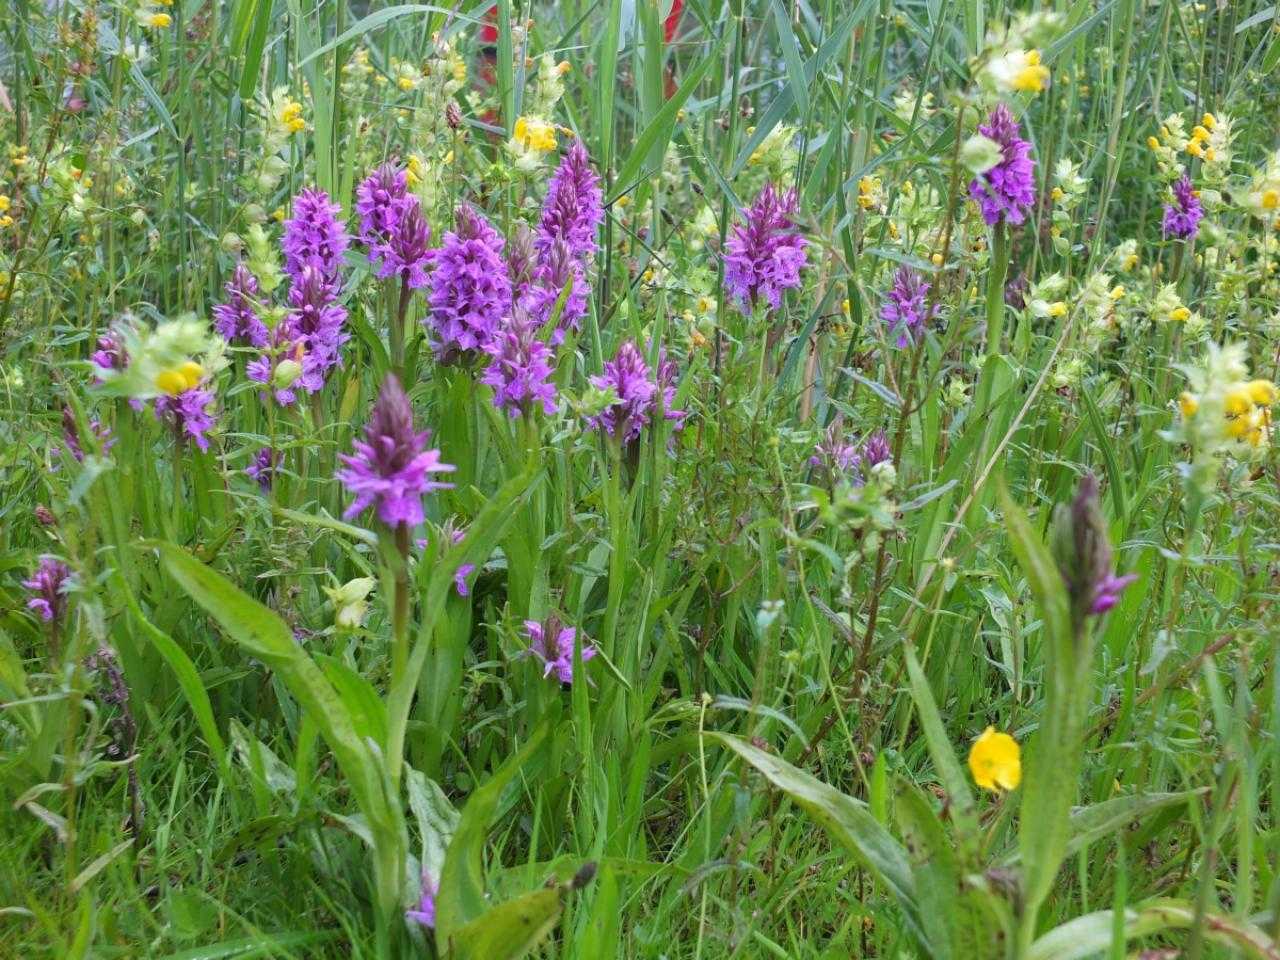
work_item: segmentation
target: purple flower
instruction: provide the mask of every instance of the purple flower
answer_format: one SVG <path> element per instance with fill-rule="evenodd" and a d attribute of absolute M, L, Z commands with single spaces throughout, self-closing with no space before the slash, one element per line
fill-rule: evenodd
<path fill-rule="evenodd" d="M 77 424 L 72 409 L 68 406 L 64 406 L 62 413 L 63 439 L 66 449 L 77 462 L 82 462 L 84 458 L 84 452 L 81 445 Z M 97 418 L 92 418 L 89 423 L 89 428 L 101 446 L 104 453 L 110 449 L 114 442 L 109 428 L 105 428 Z"/>
<path fill-rule="evenodd" d="M 397 378 L 390 373 L 384 381 L 365 433 L 365 441 L 355 441 L 355 454 L 340 457 L 346 467 L 338 471 L 337 477 L 356 498 L 343 514 L 349 519 L 376 503 L 378 519 L 389 526 L 420 524 L 424 518 L 422 496 L 434 489 L 451 488 L 451 484 L 428 480 L 428 474 L 453 471 L 456 467 L 441 462 L 439 449 L 425 449 L 429 433 L 414 430 L 412 407 Z"/>
<path fill-rule="evenodd" d="M 494 405 L 515 417 L 528 413 L 539 405 L 548 416 L 555 411 L 555 386 L 550 382 L 552 351 L 548 344 L 538 339 L 535 325 L 523 306 L 516 305 L 484 349 L 493 359 L 482 374 L 481 381 L 494 389 Z"/>
<path fill-rule="evenodd" d="M 574 676 L 573 668 L 574 648 L 577 635 L 576 628 L 563 626 L 553 615 L 545 624 L 532 620 L 524 620 L 525 634 L 531 642 L 524 654 L 539 658 L 544 664 L 544 678 L 554 674 L 562 684 L 572 684 Z M 584 664 L 595 656 L 598 651 L 585 637 L 581 645 L 580 659 Z"/>
<path fill-rule="evenodd" d="M 297 382 L 311 394 L 322 389 L 332 368 L 340 364 L 340 348 L 351 338 L 345 331 L 346 309 L 335 301 L 333 290 L 320 271 L 311 267 L 304 267 L 291 286 L 289 293 L 290 311 L 276 330 L 276 343 L 301 343 L 304 351 L 301 359 L 303 373 Z"/>
<path fill-rule="evenodd" d="M 157 419 L 167 420 L 180 432 L 190 436 L 201 451 L 207 451 L 209 446 L 207 431 L 215 424 L 211 411 L 215 397 L 212 391 L 197 386 L 175 395 L 162 394 L 155 399 L 154 411 Z"/>
<path fill-rule="evenodd" d="M 276 451 L 268 446 L 260 449 L 255 455 L 253 460 L 244 472 L 258 483 L 263 493 L 267 492 L 271 489 L 278 464 L 280 458 Z"/>
<path fill-rule="evenodd" d="M 773 309 L 780 308 L 783 290 L 800 287 L 800 270 L 806 265 L 806 239 L 794 230 L 792 215 L 796 211 L 797 199 L 794 190 L 779 196 L 771 183 L 766 183 L 754 202 L 744 213 L 744 223 L 734 225 L 724 253 L 725 282 L 731 294 L 745 311 L 753 310 L 762 296 Z"/>
<path fill-rule="evenodd" d="M 463 563 L 457 569 L 454 575 L 455 587 L 459 596 L 466 597 L 470 595 L 470 589 L 466 579 L 476 570 L 476 565 L 472 563 Z M 450 530 L 449 536 L 452 545 L 456 545 L 465 539 L 465 530 Z"/>
<path fill-rule="evenodd" d="M 377 276 L 382 279 L 399 276 L 411 289 L 422 289 L 429 284 L 427 269 L 433 255 L 429 247 L 430 228 L 422 214 L 417 196 L 409 195 L 397 201 L 387 237 L 370 252 L 371 260 L 381 259 Z"/>
<path fill-rule="evenodd" d="M 588 418 L 588 425 L 602 429 L 623 443 L 633 442 L 649 422 L 657 387 L 651 376 L 647 363 L 633 341 L 625 341 L 620 346 L 614 359 L 605 363 L 603 374 L 589 377 L 591 385 L 601 391 L 612 390 L 614 398 L 599 414 Z"/>
<path fill-rule="evenodd" d="M 599 179 L 591 169 L 589 155 L 579 139 L 570 148 L 552 177 L 543 206 L 535 244 L 540 253 L 547 253 L 557 239 L 564 240 L 573 257 L 584 260 L 594 257 L 597 249 L 596 232 L 604 217 Z"/>
<path fill-rule="evenodd" d="M 459 596 L 466 597 L 470 595 L 470 588 L 467 579 L 476 569 L 476 565 L 472 563 L 462 563 L 456 570 L 454 576 L 455 588 Z M 445 524 L 444 531 L 448 536 L 451 545 L 455 545 L 461 542 L 465 537 L 465 530 L 457 529 L 452 529 L 451 524 Z M 417 548 L 424 550 L 428 547 L 430 541 L 426 538 L 421 538 L 416 541 Z"/>
<path fill-rule="evenodd" d="M 433 346 L 441 362 L 452 362 L 459 354 L 483 349 L 493 337 L 501 320 L 511 309 L 512 293 L 507 264 L 503 258 L 504 241 L 483 216 L 464 203 L 457 209 L 457 230 L 445 233 L 442 245 L 436 253 L 429 300 L 430 309 L 425 322 L 434 340 Z"/>
<path fill-rule="evenodd" d="M 398 218 L 398 204 L 407 196 L 407 174 L 389 161 L 381 165 L 357 187 L 355 208 L 360 220 L 360 239 L 370 247 L 370 258 L 374 260 L 373 248 L 385 241 L 394 229 Z"/>
<path fill-rule="evenodd" d="M 1088 611 L 1090 615 L 1099 615 L 1108 611 L 1118 603 L 1120 595 L 1127 586 L 1138 579 L 1137 574 L 1129 574 L 1121 576 L 1116 576 L 1112 573 L 1108 573 L 1095 584 L 1093 598 Z"/>
<path fill-rule="evenodd" d="M 525 286 L 520 296 L 539 329 L 547 323 L 566 284 L 572 277 L 572 286 L 551 337 L 551 343 L 557 346 L 561 344 L 570 329 L 577 331 L 587 310 L 587 299 L 590 290 L 582 262 L 573 257 L 567 243 L 558 238 L 540 258 L 535 270 L 533 282 Z"/>
<path fill-rule="evenodd" d="M 271 395 L 280 406 L 290 406 L 297 401 L 297 392 L 294 387 L 301 382 L 305 374 L 299 376 L 286 386 L 281 386 L 276 383 L 276 370 L 282 362 L 288 361 L 297 362 L 305 371 L 306 367 L 306 352 L 304 343 L 300 340 L 281 340 L 278 328 L 276 339 L 280 345 L 265 352 L 247 364 L 246 373 L 249 379 L 268 387 Z"/>
<path fill-rule="evenodd" d="M 1008 224 L 1018 225 L 1023 223 L 1028 209 L 1035 200 L 1034 163 L 1029 156 L 1030 144 L 1021 138 L 1019 126 L 1005 104 L 999 104 L 990 114 L 988 123 L 979 126 L 979 133 L 1001 146 L 1002 159 L 992 168 L 971 181 L 969 187 L 970 196 L 978 202 L 985 222 L 992 227 L 1003 219 Z"/>
<path fill-rule="evenodd" d="M 532 229 L 522 222 L 518 222 L 513 226 L 505 250 L 510 280 L 513 290 L 522 295 L 533 282 L 539 262 L 539 256 L 536 246 L 536 235 Z"/>
<path fill-rule="evenodd" d="M 865 438 L 862 446 L 861 457 L 867 471 L 881 463 L 891 461 L 892 453 L 886 436 L 883 430 L 877 430 Z"/>
<path fill-rule="evenodd" d="M 682 430 L 688 411 L 674 409 L 678 373 L 675 363 L 668 358 L 665 346 L 660 346 L 656 375 L 656 385 L 661 395 L 664 419 L 674 422 L 674 430 Z"/>
<path fill-rule="evenodd" d="M 37 612 L 44 622 L 53 622 L 60 619 L 65 611 L 67 601 L 65 591 L 70 575 L 69 566 L 48 555 L 41 557 L 37 568 L 30 579 L 22 581 L 22 586 L 36 594 L 27 600 L 27 608 Z"/>
<path fill-rule="evenodd" d="M 827 427 L 822 440 L 815 446 L 815 451 L 808 462 L 811 467 L 825 471 L 832 482 L 842 478 L 860 482 L 861 455 L 856 445 L 845 438 L 840 422 L 834 422 Z"/>
<path fill-rule="evenodd" d="M 305 189 L 294 199 L 293 217 L 285 221 L 282 248 L 285 254 L 285 270 L 296 283 L 304 269 L 309 267 L 319 272 L 327 284 L 336 285 L 339 268 L 350 238 L 345 229 L 337 219 L 342 209 L 321 190 Z"/>
<path fill-rule="evenodd" d="M 1137 579 L 1136 575 L 1117 576 L 1114 571 L 1108 527 L 1101 513 L 1097 481 L 1091 473 L 1082 478 L 1076 495 L 1070 504 L 1060 504 L 1055 508 L 1050 543 L 1055 562 L 1062 577 L 1070 600 L 1073 624 L 1078 635 L 1083 635 L 1088 617 L 1104 614 L 1116 605 L 1124 589 Z"/>
<path fill-rule="evenodd" d="M 123 370 L 128 364 L 128 357 L 118 336 L 110 332 L 99 336 L 97 343 L 98 348 L 91 356 L 91 361 L 104 372 Z"/>
<path fill-rule="evenodd" d="M 890 335 L 897 333 L 896 346 L 901 348 L 918 339 L 922 333 L 927 321 L 936 315 L 937 307 L 929 308 L 926 303 L 926 298 L 931 286 L 917 272 L 903 265 L 895 273 L 893 285 L 888 293 L 880 315 Z"/>
<path fill-rule="evenodd" d="M 225 286 L 228 301 L 213 308 L 214 325 L 218 333 L 230 344 L 261 347 L 266 344 L 268 337 L 267 329 L 258 315 L 251 301 L 258 295 L 258 283 L 252 272 L 242 262 L 237 264 L 232 276 Z"/>
<path fill-rule="evenodd" d="M 424 870 L 421 877 L 421 889 L 419 906 L 414 910 L 406 911 L 406 918 L 417 923 L 434 931 L 435 926 L 436 898 L 439 888 L 429 873 Z"/>
<path fill-rule="evenodd" d="M 879 430 L 867 435 L 860 445 L 851 442 L 844 436 L 840 423 L 834 422 L 827 428 L 822 440 L 815 446 L 815 452 L 808 461 L 811 467 L 824 471 L 832 484 L 842 480 L 855 486 L 863 486 L 871 469 L 880 463 L 891 460 L 892 454 L 884 432 Z"/>
<path fill-rule="evenodd" d="M 1173 185 L 1174 203 L 1165 204 L 1162 231 L 1164 237 L 1190 241 L 1197 235 L 1200 222 L 1203 216 L 1203 206 L 1188 176 L 1184 175 Z"/>

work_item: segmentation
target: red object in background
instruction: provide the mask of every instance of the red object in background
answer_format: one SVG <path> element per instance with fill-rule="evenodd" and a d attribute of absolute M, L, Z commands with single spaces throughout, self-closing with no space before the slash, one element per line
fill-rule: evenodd
<path fill-rule="evenodd" d="M 673 0 L 669 14 L 664 23 L 664 38 L 666 43 L 672 43 L 678 28 L 683 9 L 683 0 Z"/>
<path fill-rule="evenodd" d="M 480 39 L 483 44 L 496 44 L 499 38 L 499 31 L 497 25 L 498 7 L 495 3 L 487 12 L 485 16 L 485 22 L 480 31 Z"/>

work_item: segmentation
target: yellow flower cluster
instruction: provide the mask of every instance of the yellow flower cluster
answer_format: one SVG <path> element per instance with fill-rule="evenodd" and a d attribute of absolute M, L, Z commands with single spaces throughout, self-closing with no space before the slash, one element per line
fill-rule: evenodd
<path fill-rule="evenodd" d="M 193 361 L 187 361 L 178 367 L 160 371 L 155 378 L 155 386 L 162 392 L 171 396 L 175 396 L 198 386 L 204 375 L 204 371 L 200 364 Z"/>
<path fill-rule="evenodd" d="M 1280 398 L 1280 392 L 1271 380 L 1247 378 L 1243 346 L 1236 344 L 1220 347 L 1210 344 L 1208 356 L 1201 367 L 1189 370 L 1190 388 L 1178 397 L 1178 406 L 1184 422 L 1184 432 L 1198 454 L 1207 455 L 1233 446 L 1249 451 L 1261 450 L 1269 445 L 1272 428 L 1272 408 Z"/>
<path fill-rule="evenodd" d="M 859 180 L 857 201 L 860 207 L 866 210 L 882 207 L 883 199 L 882 181 L 877 177 L 864 176 Z"/>
<path fill-rule="evenodd" d="M 1216 118 L 1210 113 L 1205 113 L 1200 124 L 1193 128 L 1192 135 L 1185 148 L 1186 152 L 1195 157 L 1212 162 L 1215 158 L 1215 148 L 1209 144 L 1211 136 L 1210 132 L 1217 124 Z"/>
<path fill-rule="evenodd" d="M 298 101 L 290 99 L 284 102 L 276 116 L 278 122 L 290 134 L 304 131 L 306 125 L 302 115 L 302 106 Z"/>
<path fill-rule="evenodd" d="M 1240 441 L 1255 449 L 1265 446 L 1269 441 L 1271 430 L 1271 408 L 1280 396 L 1275 385 L 1270 380 L 1258 379 L 1243 383 L 1226 392 L 1223 404 L 1224 411 L 1223 434 L 1232 440 Z M 1184 418 L 1192 418 L 1198 413 L 1200 406 L 1199 397 L 1189 392 L 1183 392 L 1179 398 L 1179 407 Z"/>
<path fill-rule="evenodd" d="M 1043 91 L 1048 85 L 1051 71 L 1041 63 L 1041 55 L 1037 49 L 1013 49 L 990 60 L 983 75 L 987 85 L 999 93 L 1025 92 L 1035 94 Z"/>
<path fill-rule="evenodd" d="M 540 152 L 547 152 L 556 149 L 556 134 L 554 125 L 538 117 L 526 116 L 521 116 L 516 121 L 513 133 L 513 138 L 515 142 L 528 149 Z"/>
<path fill-rule="evenodd" d="M 11 200 L 9 196 L 0 193 L 0 230 L 12 226 L 14 221 L 12 216 L 8 212 L 11 207 Z"/>
<path fill-rule="evenodd" d="M 972 745 L 968 759 L 969 768 L 977 785 L 982 788 L 996 792 L 1015 789 L 1020 785 L 1022 772 L 1020 746 L 1010 734 L 996 731 L 993 726 L 988 726 Z"/>
<path fill-rule="evenodd" d="M 174 0 L 146 0 L 135 10 L 135 17 L 143 26 L 153 29 L 165 29 L 172 25 L 172 17 L 162 9 L 157 9 L 157 6 L 169 7 Z"/>

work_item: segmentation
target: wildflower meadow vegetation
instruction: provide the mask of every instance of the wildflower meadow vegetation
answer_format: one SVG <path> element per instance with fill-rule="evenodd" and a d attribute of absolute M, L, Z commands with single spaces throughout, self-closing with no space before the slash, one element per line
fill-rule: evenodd
<path fill-rule="evenodd" d="M 474 0 L 0 0 L 0 958 L 563 958 L 1065 960 L 1280 958 L 1280 465 L 1273 436 L 1280 370 L 1280 9 L 1267 1 L 1059 0 L 1042 6 L 994 0 Z"/>

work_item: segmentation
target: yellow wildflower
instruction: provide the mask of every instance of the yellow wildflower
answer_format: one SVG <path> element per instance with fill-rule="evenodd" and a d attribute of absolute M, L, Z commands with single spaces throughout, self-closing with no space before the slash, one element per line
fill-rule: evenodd
<path fill-rule="evenodd" d="M 996 731 L 989 725 L 974 743 L 969 753 L 968 764 L 975 781 L 979 787 L 997 792 L 1016 789 L 1021 781 L 1020 747 L 1014 738 L 1006 733 Z"/>
<path fill-rule="evenodd" d="M 1154 135 L 1147 137 L 1147 145 L 1153 151 L 1158 149 L 1160 145 L 1158 139 Z"/>
<path fill-rule="evenodd" d="M 1280 190 L 1272 188 L 1262 192 L 1260 201 L 1263 208 L 1269 210 L 1273 210 L 1280 206 Z"/>
<path fill-rule="evenodd" d="M 554 126 L 546 121 L 533 117 L 520 116 L 516 122 L 514 129 L 514 139 L 519 143 L 532 150 L 544 152 L 554 150 L 556 146 L 556 138 Z"/>
<path fill-rule="evenodd" d="M 1199 401 L 1197 397 L 1191 393 L 1184 391 L 1179 395 L 1179 409 L 1185 419 L 1195 415 L 1199 408 Z"/>
<path fill-rule="evenodd" d="M 1175 321 L 1184 322 L 1190 318 L 1190 310 L 1184 306 L 1180 306 L 1169 312 L 1169 318 Z"/>
<path fill-rule="evenodd" d="M 147 25 L 153 28 L 162 29 L 169 27 L 173 21 L 169 14 L 162 12 L 154 12 L 148 18 Z"/>
<path fill-rule="evenodd" d="M 1217 121 L 1213 114 L 1206 112 L 1202 118 L 1202 125 L 1210 131 L 1215 128 Z"/>
<path fill-rule="evenodd" d="M 1066 315 L 1068 311 L 1066 304 L 1062 301 L 1057 301 L 1049 305 L 1047 314 L 1051 317 L 1059 318 Z"/>

